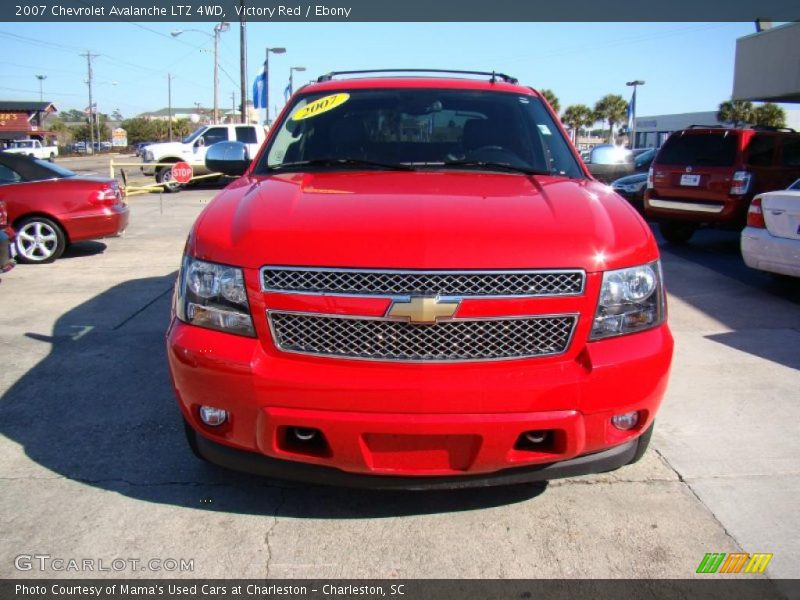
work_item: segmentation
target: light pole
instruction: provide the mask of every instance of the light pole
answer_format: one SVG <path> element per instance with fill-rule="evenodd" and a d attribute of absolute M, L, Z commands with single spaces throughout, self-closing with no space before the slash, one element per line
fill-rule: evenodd
<path fill-rule="evenodd" d="M 219 44 L 220 34 L 229 30 L 230 24 L 223 21 L 214 26 L 213 35 L 201 30 L 194 29 L 178 30 L 174 30 L 170 33 L 174 38 L 185 32 L 195 32 L 203 34 L 213 38 L 214 42 L 214 88 L 213 111 L 213 121 L 216 125 L 219 119 Z"/>
<path fill-rule="evenodd" d="M 295 67 L 290 67 L 289 88 L 289 96 L 293 95 L 293 72 L 302 72 L 306 70 L 306 68 L 302 66 Z"/>
<path fill-rule="evenodd" d="M 636 99 L 637 87 L 645 84 L 645 81 L 639 80 L 626 82 L 626 86 L 630 86 L 634 88 L 631 104 L 631 119 L 630 146 L 632 150 L 636 147 Z"/>
<path fill-rule="evenodd" d="M 264 68 L 265 78 L 265 125 L 269 127 L 269 70 L 268 66 L 270 53 L 281 54 L 286 53 L 286 48 L 282 47 L 270 48 L 266 48 Z"/>
<path fill-rule="evenodd" d="M 45 75 L 35 75 L 39 82 L 40 97 L 40 101 L 43 101 L 43 81 L 48 77 Z"/>

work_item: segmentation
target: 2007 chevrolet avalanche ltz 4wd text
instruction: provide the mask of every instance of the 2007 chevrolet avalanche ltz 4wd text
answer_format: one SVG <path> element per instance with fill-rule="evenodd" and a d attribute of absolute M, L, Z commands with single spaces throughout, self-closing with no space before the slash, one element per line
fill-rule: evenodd
<path fill-rule="evenodd" d="M 332 73 L 298 91 L 283 111 L 258 154 L 251 160 L 244 145 L 226 141 L 210 148 L 206 160 L 211 170 L 239 176 L 205 208 L 190 233 L 176 287 L 174 313 L 167 336 L 169 366 L 190 444 L 196 455 L 223 466 L 289 479 L 377 487 L 453 487 L 524 482 L 612 470 L 638 460 L 645 451 L 667 383 L 674 343 L 666 323 L 665 294 L 657 246 L 647 225 L 626 201 L 590 176 L 549 105 L 538 93 L 505 75 L 431 72 L 399 75 Z"/>

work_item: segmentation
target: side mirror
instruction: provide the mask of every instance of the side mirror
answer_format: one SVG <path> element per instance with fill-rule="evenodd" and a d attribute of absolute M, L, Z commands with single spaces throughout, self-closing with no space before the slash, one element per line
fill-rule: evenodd
<path fill-rule="evenodd" d="M 210 146 L 206 154 L 205 160 L 205 164 L 208 169 L 213 172 L 218 172 L 232 176 L 241 176 L 246 172 L 250 165 L 251 161 L 248 150 L 247 145 L 237 141 L 230 141 L 228 142 L 219 142 Z"/>
<path fill-rule="evenodd" d="M 195 142 L 195 146 L 198 147 L 202 147 L 205 145 L 205 141 L 203 137 L 201 135 Z"/>
<path fill-rule="evenodd" d="M 598 179 L 605 182 L 609 182 L 621 177 L 635 173 L 635 168 L 633 154 L 630 150 L 624 147 L 608 144 L 602 144 L 594 147 L 591 151 L 587 165 L 591 174 Z"/>

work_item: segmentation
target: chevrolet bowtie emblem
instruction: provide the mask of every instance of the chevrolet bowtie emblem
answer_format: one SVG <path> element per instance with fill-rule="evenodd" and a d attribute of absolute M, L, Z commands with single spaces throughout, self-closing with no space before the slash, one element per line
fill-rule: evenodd
<path fill-rule="evenodd" d="M 411 323 L 422 324 L 435 324 L 439 318 L 449 318 L 454 315 L 459 305 L 459 300 L 441 300 L 437 297 L 414 297 L 409 301 L 394 301 L 389 310 L 386 316 L 393 317 L 407 318 Z"/>

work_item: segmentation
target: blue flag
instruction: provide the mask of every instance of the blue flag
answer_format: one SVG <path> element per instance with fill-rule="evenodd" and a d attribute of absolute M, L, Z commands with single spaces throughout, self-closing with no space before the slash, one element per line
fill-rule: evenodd
<path fill-rule="evenodd" d="M 284 93 L 285 101 L 289 102 L 288 101 L 291 96 L 293 92 L 292 87 L 292 82 L 290 81 L 284 91 Z"/>
<path fill-rule="evenodd" d="M 255 79 L 253 85 L 253 106 L 257 109 L 265 109 L 267 105 L 267 80 L 265 71 L 262 67 L 261 71 Z"/>
<path fill-rule="evenodd" d="M 636 87 L 634 86 L 632 97 L 628 107 L 627 115 L 628 127 L 629 131 L 633 129 L 634 125 L 633 119 L 635 114 L 636 94 Z"/>

